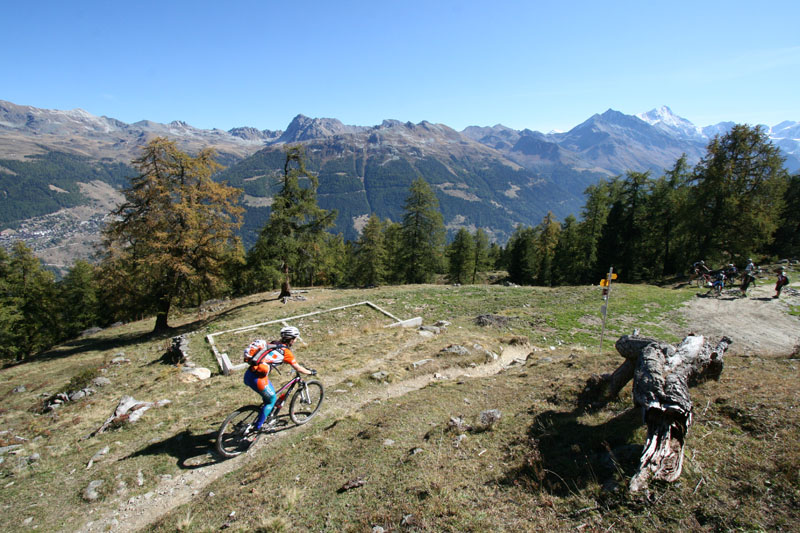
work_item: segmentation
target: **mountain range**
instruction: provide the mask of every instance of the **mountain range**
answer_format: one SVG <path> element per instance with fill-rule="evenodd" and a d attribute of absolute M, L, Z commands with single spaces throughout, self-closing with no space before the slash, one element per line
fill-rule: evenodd
<path fill-rule="evenodd" d="M 43 224 L 53 227 L 53 216 L 71 216 L 80 207 L 84 215 L 74 216 L 73 226 L 80 227 L 88 215 L 99 217 L 119 198 L 119 190 L 134 171 L 128 165 L 143 144 L 155 136 L 166 136 L 190 153 L 208 146 L 215 148 L 225 169 L 217 177 L 243 189 L 246 212 L 242 236 L 246 246 L 252 244 L 268 216 L 271 197 L 276 191 L 286 145 L 299 143 L 305 145 L 309 169 L 319 174 L 319 205 L 339 210 L 336 229 L 348 239 L 356 238 L 369 213 L 399 221 L 410 182 L 421 175 L 435 188 L 448 230 L 483 228 L 495 239 L 504 243 L 517 224 L 536 225 L 549 210 L 561 219 L 581 211 L 584 189 L 601 178 L 622 174 L 629 170 L 661 173 L 685 153 L 692 165 L 701 158 L 710 139 L 732 127 L 732 121 L 701 128 L 676 115 L 666 106 L 633 116 L 610 110 L 593 116 L 566 132 L 543 133 L 527 129 L 517 130 L 500 125 L 489 127 L 470 126 L 460 132 L 442 124 L 388 120 L 374 126 L 349 126 L 336 119 L 296 116 L 285 130 L 261 130 L 249 127 L 201 130 L 178 120 L 165 125 L 147 120 L 129 124 L 107 117 L 98 117 L 80 109 L 65 111 L 39 109 L 0 100 L 0 231 L 0 245 L 13 239 L 37 240 L 31 235 Z M 800 169 L 800 122 L 785 121 L 763 129 L 786 156 L 786 167 L 793 171 Z M 41 248 L 40 256 L 65 243 L 53 234 Z"/>

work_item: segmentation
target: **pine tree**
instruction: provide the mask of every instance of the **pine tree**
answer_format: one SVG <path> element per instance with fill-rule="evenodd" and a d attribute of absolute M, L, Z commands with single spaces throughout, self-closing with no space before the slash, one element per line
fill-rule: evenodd
<path fill-rule="evenodd" d="M 480 228 L 478 228 L 474 236 L 474 251 L 472 263 L 472 272 L 471 283 L 475 284 L 478 272 L 483 272 L 490 266 L 489 249 L 489 242 L 487 234 Z"/>
<path fill-rule="evenodd" d="M 552 264 L 555 256 L 555 252 L 559 239 L 561 228 L 560 224 L 556 221 L 552 212 L 548 212 L 539 225 L 535 228 L 536 240 L 536 250 L 539 263 L 536 276 L 536 282 L 540 285 L 551 286 L 553 282 Z"/>
<path fill-rule="evenodd" d="M 6 268 L 5 285 L 6 294 L 4 299 L 10 310 L 2 315 L 2 320 L 5 324 L 8 345 L 2 347 L 4 357 L 19 359 L 26 358 L 52 346 L 64 338 L 58 320 L 58 307 L 56 286 L 52 273 L 43 268 L 41 262 L 23 242 L 17 241 L 13 246 Z"/>
<path fill-rule="evenodd" d="M 579 284 L 583 265 L 583 258 L 581 254 L 581 244 L 579 230 L 579 224 L 573 215 L 569 215 L 565 220 L 560 231 L 557 245 L 554 252 L 552 267 L 552 280 L 554 285 L 575 284 Z"/>
<path fill-rule="evenodd" d="M 538 273 L 539 261 L 537 254 L 537 236 L 535 231 L 532 227 L 519 226 L 512 235 L 507 246 L 508 252 L 508 272 L 510 280 L 515 283 L 522 285 L 530 285 L 534 284 Z"/>
<path fill-rule="evenodd" d="M 210 177 L 221 167 L 214 160 L 214 151 L 204 150 L 194 157 L 181 152 L 173 141 L 160 137 L 152 140 L 144 147 L 142 155 L 132 162 L 139 173 L 123 191 L 125 202 L 114 211 L 115 220 L 110 223 L 104 232 L 105 256 L 102 277 L 110 283 L 104 285 L 105 301 L 118 300 L 136 306 L 125 310 L 128 314 L 156 312 L 155 332 L 167 331 L 169 310 L 176 299 L 191 293 L 200 286 L 213 293 L 222 285 L 226 263 L 239 243 L 232 232 L 240 225 L 242 208 L 237 205 L 241 193 L 239 189 L 216 183 Z"/>
<path fill-rule="evenodd" d="M 365 286 L 379 285 L 385 281 L 387 276 L 387 253 L 384 236 L 384 225 L 378 216 L 373 213 L 369 218 L 355 246 L 353 268 L 353 281 L 356 285 Z"/>
<path fill-rule="evenodd" d="M 467 229 L 461 228 L 457 233 L 454 240 L 448 248 L 447 255 L 449 261 L 448 266 L 448 281 L 451 283 L 463 284 L 467 282 L 474 273 L 475 267 L 475 248 L 473 238 Z"/>
<path fill-rule="evenodd" d="M 89 327 L 100 323 L 100 314 L 98 292 L 95 277 L 95 267 L 83 260 L 78 260 L 72 267 L 64 278 L 58 285 L 60 294 L 61 322 L 67 338 L 72 337 Z"/>
<path fill-rule="evenodd" d="M 695 223 L 694 234 L 700 244 L 699 257 L 719 261 L 740 260 L 755 250 L 763 249 L 771 244 L 773 233 L 778 226 L 784 201 L 783 195 L 788 182 L 788 174 L 783 165 L 785 160 L 760 126 L 735 125 L 726 135 L 716 137 L 709 143 L 706 155 L 695 168 L 690 202 Z"/>
<path fill-rule="evenodd" d="M 306 169 L 304 148 L 300 145 L 289 147 L 286 152 L 282 188 L 273 200 L 269 220 L 261 231 L 257 241 L 248 256 L 248 267 L 266 271 L 271 278 L 275 270 L 280 271 L 281 281 L 281 290 L 279 298 L 291 296 L 291 277 L 293 273 L 316 268 L 311 250 L 319 246 L 325 229 L 333 225 L 337 215 L 336 211 L 330 211 L 320 208 L 317 203 L 316 193 L 318 185 L 317 177 Z M 264 283 L 257 288 L 266 288 Z"/>
<path fill-rule="evenodd" d="M 445 234 L 443 219 L 438 207 L 438 200 L 430 187 L 423 178 L 418 177 L 412 184 L 404 206 L 404 213 L 402 225 L 403 258 L 405 266 L 405 282 L 410 283 L 425 283 L 430 281 L 435 273 L 441 268 Z"/>

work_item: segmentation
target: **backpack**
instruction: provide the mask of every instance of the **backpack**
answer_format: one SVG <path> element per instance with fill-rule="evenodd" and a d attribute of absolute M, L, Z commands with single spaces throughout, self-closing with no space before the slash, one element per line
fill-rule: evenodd
<path fill-rule="evenodd" d="M 267 364 L 271 366 L 276 366 L 284 362 L 284 351 L 286 345 L 279 343 L 270 343 L 260 340 L 252 342 L 244 353 L 244 362 L 248 364 L 252 368 L 260 364 Z"/>

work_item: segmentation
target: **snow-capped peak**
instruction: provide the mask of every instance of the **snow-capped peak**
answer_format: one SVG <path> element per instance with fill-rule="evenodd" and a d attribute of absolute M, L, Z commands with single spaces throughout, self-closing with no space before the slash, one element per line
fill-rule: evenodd
<path fill-rule="evenodd" d="M 668 106 L 664 105 L 659 108 L 651 110 L 645 113 L 636 114 L 636 116 L 649 124 L 678 137 L 695 140 L 705 138 L 701 129 L 688 120 L 673 113 Z"/>

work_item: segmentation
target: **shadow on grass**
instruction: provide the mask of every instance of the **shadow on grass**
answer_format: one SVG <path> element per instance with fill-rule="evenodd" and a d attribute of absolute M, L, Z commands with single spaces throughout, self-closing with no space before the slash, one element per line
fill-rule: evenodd
<path fill-rule="evenodd" d="M 585 411 L 579 410 L 568 412 L 547 411 L 537 416 L 527 432 L 526 450 L 523 456 L 522 464 L 510 470 L 499 481 L 504 484 L 519 485 L 534 491 L 543 491 L 553 495 L 564 496 L 578 492 L 593 484 L 608 486 L 621 477 L 628 478 L 637 471 L 643 446 L 639 444 L 630 444 L 631 435 L 642 425 L 641 409 L 632 408 L 599 425 L 590 425 L 578 421 Z"/>
<path fill-rule="evenodd" d="M 193 434 L 189 429 L 158 442 L 152 443 L 144 448 L 125 457 L 124 459 L 142 456 L 168 455 L 177 459 L 177 466 L 182 469 L 195 469 L 205 467 L 225 460 L 216 453 L 216 447 L 217 429 L 203 434 Z M 277 419 L 275 426 L 265 430 L 261 439 L 271 435 L 292 429 L 298 426 L 290 422 L 289 415 L 280 415 Z"/>
<path fill-rule="evenodd" d="M 219 462 L 215 455 L 211 453 L 215 444 L 216 430 L 202 434 L 194 434 L 188 429 L 164 440 L 153 443 L 142 449 L 129 455 L 125 459 L 143 456 L 169 455 L 177 459 L 177 465 L 183 469 L 196 469 Z"/>

